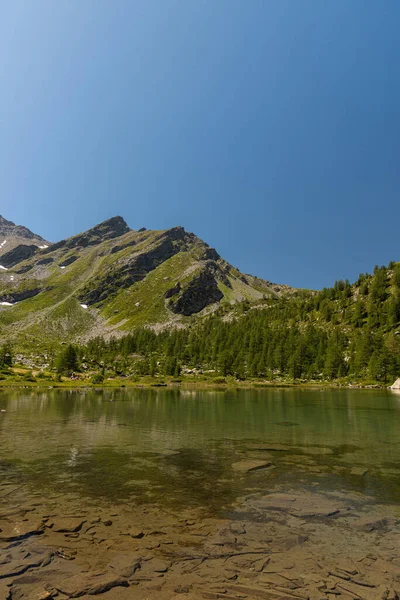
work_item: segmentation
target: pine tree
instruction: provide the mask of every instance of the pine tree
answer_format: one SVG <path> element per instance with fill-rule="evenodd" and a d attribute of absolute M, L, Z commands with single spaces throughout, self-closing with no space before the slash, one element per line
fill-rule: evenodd
<path fill-rule="evenodd" d="M 78 357 L 77 352 L 75 348 L 72 344 L 68 344 L 65 349 L 61 351 L 57 361 L 57 372 L 60 374 L 67 375 L 71 374 L 78 369 Z"/>
<path fill-rule="evenodd" d="M 0 351 L 0 367 L 2 368 L 7 367 L 11 367 L 13 363 L 13 352 L 11 343 L 8 341 L 1 346 Z"/>
<path fill-rule="evenodd" d="M 158 366 L 157 363 L 156 357 L 154 356 L 153 355 L 150 361 L 149 372 L 149 374 L 153 377 L 156 375 Z"/>

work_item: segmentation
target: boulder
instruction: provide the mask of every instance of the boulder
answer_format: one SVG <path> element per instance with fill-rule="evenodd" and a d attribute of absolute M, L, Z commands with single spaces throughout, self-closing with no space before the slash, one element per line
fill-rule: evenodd
<path fill-rule="evenodd" d="M 273 493 L 265 496 L 260 499 L 259 504 L 264 510 L 284 512 L 299 518 L 330 518 L 339 516 L 346 509 L 340 502 L 321 495 L 302 493 L 297 494 Z"/>
<path fill-rule="evenodd" d="M 129 587 L 129 584 L 127 580 L 111 574 L 105 574 L 101 573 L 94 575 L 84 573 L 67 579 L 56 585 L 57 591 L 71 598 L 78 598 L 85 595 L 93 596 L 105 593 L 116 587 Z"/>
<path fill-rule="evenodd" d="M 391 387 L 392 390 L 400 390 L 400 378 L 398 378 Z"/>

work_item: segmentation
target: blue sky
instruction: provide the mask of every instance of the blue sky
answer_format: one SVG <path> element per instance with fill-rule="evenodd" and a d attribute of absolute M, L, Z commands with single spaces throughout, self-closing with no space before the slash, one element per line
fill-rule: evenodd
<path fill-rule="evenodd" d="M 340 278 L 355 279 L 359 272 L 372 271 L 374 265 L 400 259 L 399 225 L 400 219 L 400 37 L 398 33 L 400 6 L 397 0 L 332 0 L 321 2 L 314 0 L 37 0 L 5 0 L 0 9 L 0 215 L 27 226 L 54 242 L 114 215 L 123 215 L 131 227 L 165 228 L 180 224 L 202 237 L 238 268 L 273 281 L 318 289 Z"/>

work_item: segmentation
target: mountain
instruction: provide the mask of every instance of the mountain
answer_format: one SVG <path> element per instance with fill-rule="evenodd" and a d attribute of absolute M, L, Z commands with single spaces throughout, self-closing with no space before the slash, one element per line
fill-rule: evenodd
<path fill-rule="evenodd" d="M 243 274 L 225 260 L 203 240 L 179 226 L 166 230 L 131 230 L 122 217 L 114 217 L 78 235 L 50 244 L 23 227 L 18 227 L 2 218 L 2 233 L 7 242 L 24 241 L 0 256 L 0 350 L 4 341 L 11 340 L 17 350 L 47 364 L 49 356 L 59 352 L 60 343 L 79 342 L 81 359 L 93 373 L 101 362 L 107 366 L 106 375 L 112 377 L 116 374 L 175 376 L 180 370 L 240 379 L 258 378 L 284 383 L 291 380 L 357 382 L 385 385 L 400 376 L 400 263 L 392 262 L 386 267 L 375 267 L 373 274 L 361 274 L 356 282 L 340 281 L 320 291 L 298 290 Z"/>
<path fill-rule="evenodd" d="M 19 261 L 23 258 L 27 258 L 33 255 L 37 248 L 45 248 L 50 244 L 40 236 L 23 226 L 17 225 L 11 221 L 6 220 L 3 216 L 0 215 L 0 265 L 6 268 L 13 265 L 14 262 Z"/>
<path fill-rule="evenodd" d="M 253 276 L 243 274 L 227 262 L 205 242 L 182 227 L 175 227 L 168 230 L 131 230 L 122 217 L 114 217 L 87 231 L 53 244 L 48 243 L 25 228 L 16 226 L 2 218 L 2 230 L 7 241 L 15 246 L 0 257 L 0 330 L 3 338 L 8 337 L 25 346 L 49 344 L 64 341 L 83 341 L 97 335 L 120 336 L 138 326 L 151 326 L 158 330 L 169 326 L 183 327 L 224 305 L 229 307 L 239 301 L 261 302 L 266 298 L 295 294 L 295 290 L 287 286 L 273 284 Z"/>

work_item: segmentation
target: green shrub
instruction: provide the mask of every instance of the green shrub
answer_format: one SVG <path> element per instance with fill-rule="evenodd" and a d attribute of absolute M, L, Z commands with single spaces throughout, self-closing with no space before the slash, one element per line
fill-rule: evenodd
<path fill-rule="evenodd" d="M 38 373 L 37 372 L 36 377 L 38 379 L 47 379 L 50 377 L 42 371 Z"/>
<path fill-rule="evenodd" d="M 102 384 L 104 381 L 104 375 L 101 373 L 97 373 L 93 375 L 91 379 L 92 384 Z"/>
<path fill-rule="evenodd" d="M 33 372 L 27 372 L 23 377 L 24 380 L 30 382 L 35 382 L 36 380 L 32 373 Z"/>

